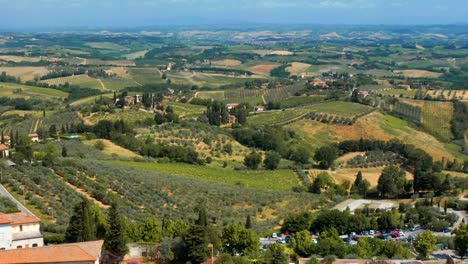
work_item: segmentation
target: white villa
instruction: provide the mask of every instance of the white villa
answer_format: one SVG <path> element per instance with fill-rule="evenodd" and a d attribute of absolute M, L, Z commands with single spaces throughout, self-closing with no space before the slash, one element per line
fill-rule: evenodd
<path fill-rule="evenodd" d="M 0 250 L 4 250 L 26 248 L 42 247 L 44 244 L 42 235 L 40 231 L 40 219 L 22 212 L 17 213 L 7 214 L 0 214 Z"/>

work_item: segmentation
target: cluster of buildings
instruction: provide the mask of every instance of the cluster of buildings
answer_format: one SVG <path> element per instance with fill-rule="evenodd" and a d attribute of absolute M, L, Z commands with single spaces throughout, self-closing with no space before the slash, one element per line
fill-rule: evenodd
<path fill-rule="evenodd" d="M 5 144 L 0 144 L 0 158 L 10 157 L 10 148 L 11 140 L 9 136 L 4 135 L 2 139 L 0 136 L 0 141 L 1 139 L 4 143 Z M 33 142 L 39 142 L 40 140 L 39 135 L 36 133 L 32 133 L 34 134 L 29 134 L 28 136 L 31 140 Z"/>

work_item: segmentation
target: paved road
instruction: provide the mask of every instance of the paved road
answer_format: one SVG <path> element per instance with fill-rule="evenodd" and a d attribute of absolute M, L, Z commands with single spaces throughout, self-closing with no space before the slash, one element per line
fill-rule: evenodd
<path fill-rule="evenodd" d="M 18 209 L 23 212 L 31 216 L 37 217 L 34 214 L 21 203 L 14 198 L 4 187 L 4 186 L 0 184 L 0 196 L 6 197 L 12 201 L 16 204 L 17 204 Z"/>

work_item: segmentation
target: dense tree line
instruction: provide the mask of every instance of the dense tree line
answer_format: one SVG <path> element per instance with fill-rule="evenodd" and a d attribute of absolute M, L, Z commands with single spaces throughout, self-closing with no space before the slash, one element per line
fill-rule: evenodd
<path fill-rule="evenodd" d="M 287 130 L 280 127 L 264 127 L 260 128 L 239 128 L 233 129 L 232 134 L 235 139 L 243 145 L 268 151 L 272 150 L 278 153 L 284 158 L 292 160 L 299 164 L 305 164 L 309 163 L 310 154 L 306 148 L 297 144 L 298 139 L 295 133 L 291 130 Z"/>
<path fill-rule="evenodd" d="M 290 72 L 286 71 L 286 68 L 290 66 L 289 64 L 284 64 L 280 66 L 272 70 L 271 70 L 270 74 L 272 77 L 283 78 L 289 78 L 290 74 Z"/>
<path fill-rule="evenodd" d="M 231 75 L 237 75 L 235 76 L 242 75 L 246 75 L 250 76 L 254 74 L 253 73 L 249 71 L 234 69 L 223 68 L 211 67 L 198 67 L 196 68 L 190 68 L 191 70 L 200 72 L 219 73 Z"/>

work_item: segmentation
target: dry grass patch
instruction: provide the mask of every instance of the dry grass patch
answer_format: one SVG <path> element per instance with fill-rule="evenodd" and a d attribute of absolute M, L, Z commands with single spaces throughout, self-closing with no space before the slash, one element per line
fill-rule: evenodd
<path fill-rule="evenodd" d="M 268 54 L 273 55 L 277 55 L 284 56 L 293 55 L 294 53 L 289 51 L 279 50 L 277 51 L 273 51 Z"/>
<path fill-rule="evenodd" d="M 211 61 L 212 65 L 217 66 L 231 67 L 238 66 L 242 64 L 242 62 L 238 60 L 229 59 L 225 59 L 223 60 Z"/>
<path fill-rule="evenodd" d="M 307 69 L 312 65 L 310 64 L 297 62 L 293 62 L 290 67 L 287 67 L 286 70 L 287 71 L 294 75 L 298 75 L 302 73 L 307 71 Z"/>
<path fill-rule="evenodd" d="M 425 70 L 397 70 L 399 71 L 394 71 L 394 73 L 403 75 L 404 77 L 413 78 L 437 78 L 441 76 L 443 74 L 441 73 L 433 72 Z"/>
<path fill-rule="evenodd" d="M 280 65 L 278 64 L 262 64 L 258 65 L 248 68 L 249 71 L 257 73 L 268 74 L 274 69 L 278 67 Z"/>
<path fill-rule="evenodd" d="M 5 72 L 9 75 L 10 75 L 21 78 L 22 81 L 29 81 L 33 80 L 36 76 L 40 77 L 45 75 L 50 72 L 44 67 L 0 67 L 0 72 Z"/>
<path fill-rule="evenodd" d="M 101 141 L 104 145 L 104 149 L 101 151 L 105 154 L 110 155 L 116 155 L 121 157 L 130 158 L 139 157 L 141 156 L 127 149 L 121 147 L 108 140 L 101 139 L 97 139 L 95 140 L 83 141 L 84 144 L 90 146 L 95 146 L 95 144 L 99 141 Z"/>

